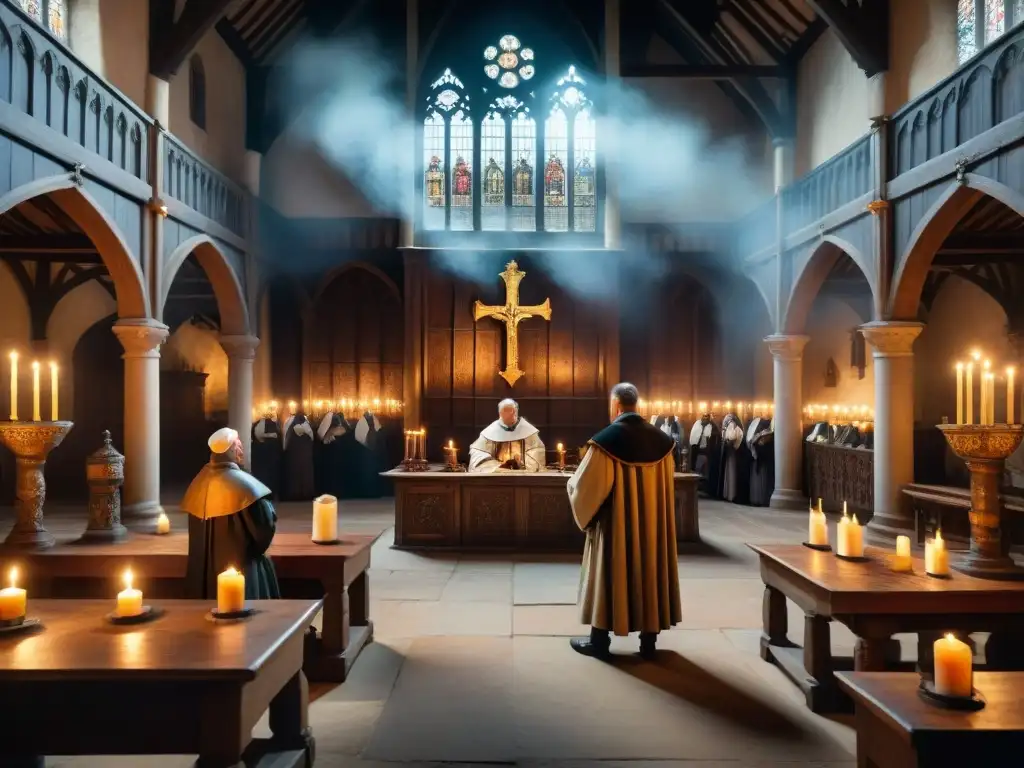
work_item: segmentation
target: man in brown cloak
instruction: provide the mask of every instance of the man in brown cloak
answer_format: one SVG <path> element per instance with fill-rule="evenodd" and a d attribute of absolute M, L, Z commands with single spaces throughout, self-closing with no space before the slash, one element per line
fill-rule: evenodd
<path fill-rule="evenodd" d="M 570 647 L 584 655 L 606 659 L 609 653 L 610 633 L 622 636 L 639 631 L 641 656 L 653 656 L 657 634 L 681 621 L 681 610 L 674 508 L 674 439 L 648 423 L 635 411 L 639 396 L 636 386 L 622 382 L 611 390 L 610 405 L 611 424 L 588 441 L 589 449 L 567 487 L 576 524 L 586 533 L 579 598 L 582 623 L 592 625 L 590 638 L 572 638 Z"/>

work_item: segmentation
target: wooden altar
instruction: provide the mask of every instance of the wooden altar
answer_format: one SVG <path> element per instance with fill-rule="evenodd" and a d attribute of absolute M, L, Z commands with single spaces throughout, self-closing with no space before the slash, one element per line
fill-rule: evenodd
<path fill-rule="evenodd" d="M 861 523 L 868 522 L 874 510 L 874 495 L 873 450 L 853 448 L 841 445 L 804 441 L 805 473 L 808 497 L 813 500 L 822 499 L 824 508 L 828 511 L 842 510 L 843 502 L 847 502 L 849 513 L 858 515 Z"/>
<path fill-rule="evenodd" d="M 565 488 L 571 473 L 551 470 L 532 473 L 522 472 L 468 473 L 446 472 L 438 465 L 425 472 L 409 472 L 399 468 L 382 474 L 394 481 L 396 514 L 394 547 L 401 549 L 499 550 L 581 552 L 584 536 L 575 525 Z M 698 474 L 675 473 L 677 542 L 690 544 L 699 542 L 697 495 Z"/>

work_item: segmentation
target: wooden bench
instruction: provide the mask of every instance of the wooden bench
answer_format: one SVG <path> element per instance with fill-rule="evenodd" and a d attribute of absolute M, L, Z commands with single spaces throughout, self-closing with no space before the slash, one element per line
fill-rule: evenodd
<path fill-rule="evenodd" d="M 308 724 L 308 686 L 302 670 L 304 634 L 323 603 L 319 600 L 252 601 L 257 613 L 246 621 L 224 625 L 206 619 L 211 606 L 204 601 L 146 601 L 167 611 L 153 622 L 130 626 L 111 626 L 103 617 L 114 608 L 115 600 L 38 600 L 29 594 L 28 617 L 42 620 L 41 630 L 0 636 L 0 740 L 3 756 L 1 765 L 41 765 L 40 755 L 126 755 L 199 754 L 203 767 L 224 768 L 246 765 L 305 768 L 314 764 L 314 743 Z M 272 740 L 253 740 L 251 731 L 269 707 Z"/>
<path fill-rule="evenodd" d="M 372 544 L 378 536 L 342 534 L 342 544 L 330 546 L 313 545 L 309 533 L 278 532 L 269 551 L 284 598 L 323 599 L 322 629 L 319 635 L 313 627 L 306 638 L 307 650 L 304 669 L 309 679 L 316 682 L 343 682 L 360 651 L 372 638 L 372 623 L 369 617 L 368 571 Z M 121 587 L 121 577 L 126 568 L 131 568 L 137 585 L 145 594 L 166 599 L 183 597 L 188 541 L 184 531 L 164 535 L 133 533 L 123 542 L 114 544 L 79 544 L 69 535 L 58 536 L 58 544 L 50 549 L 30 552 L 0 549 L 0 574 L 16 564 L 31 594 L 46 598 L 111 598 Z"/>
<path fill-rule="evenodd" d="M 955 572 L 949 580 L 925 576 L 922 559 L 914 558 L 914 573 L 894 573 L 888 567 L 889 552 L 868 547 L 868 563 L 842 561 L 831 552 L 819 552 L 800 545 L 748 545 L 759 557 L 764 588 L 761 658 L 777 665 L 803 691 L 811 711 L 826 713 L 849 709 L 849 701 L 839 691 L 834 676 L 835 670 L 880 671 L 901 666 L 898 643 L 891 636 L 900 633 L 918 633 L 918 668 L 931 669 L 932 642 L 945 631 L 992 633 L 984 649 L 988 669 L 1024 669 L 1024 582 L 1004 582 L 979 579 Z M 857 638 L 853 659 L 832 656 L 829 622 L 841 621 Z M 788 638 L 787 597 L 805 612 L 803 646 L 792 644 Z"/>
<path fill-rule="evenodd" d="M 950 541 L 967 545 L 970 541 L 970 525 L 968 513 L 971 508 L 970 489 L 951 486 L 920 484 L 913 483 L 903 487 L 902 492 L 908 499 L 914 511 L 915 533 L 918 545 L 923 544 L 928 530 L 941 524 L 944 538 Z M 1024 497 L 1014 494 L 1002 493 L 1003 508 L 1009 513 L 1004 520 L 1008 520 L 1010 540 L 1017 545 L 1024 544 Z"/>
<path fill-rule="evenodd" d="M 977 712 L 942 710 L 921 700 L 917 693 L 920 676 L 912 673 L 840 673 L 836 675 L 839 684 L 854 701 L 857 742 L 857 764 L 859 768 L 941 768 L 967 766 L 1006 766 L 1019 764 L 1024 748 L 1024 673 L 975 673 L 975 687 L 987 701 L 987 707 Z"/>

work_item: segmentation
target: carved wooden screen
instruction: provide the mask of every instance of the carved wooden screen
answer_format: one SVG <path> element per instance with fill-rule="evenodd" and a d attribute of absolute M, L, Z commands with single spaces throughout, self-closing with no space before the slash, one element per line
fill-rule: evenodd
<path fill-rule="evenodd" d="M 403 400 L 402 383 L 404 322 L 402 302 L 394 287 L 383 278 L 366 269 L 354 267 L 339 274 L 327 287 L 317 300 L 312 311 L 312 321 L 308 331 L 307 354 L 310 400 Z"/>
<path fill-rule="evenodd" d="M 541 430 L 541 438 L 551 452 L 559 441 L 571 450 L 581 445 L 607 421 L 607 392 L 610 385 L 604 377 L 608 327 L 618 322 L 616 313 L 587 304 L 560 290 L 541 270 L 521 261 L 520 266 L 529 274 L 521 285 L 521 304 L 537 304 L 550 297 L 553 314 L 549 322 L 537 317 L 522 321 L 519 327 L 519 366 L 526 374 L 511 388 L 497 373 L 506 368 L 505 325 L 488 317 L 474 323 L 473 306 L 475 299 L 491 305 L 504 305 L 506 289 L 497 276 L 502 266 L 480 272 L 495 277 L 481 286 L 452 277 L 434 268 L 428 275 L 426 293 L 426 339 L 424 359 L 424 426 L 428 431 L 428 448 L 439 453 L 441 444 L 454 439 L 462 456 L 482 428 L 497 418 L 497 403 L 508 396 L 519 402 L 521 415 Z"/>

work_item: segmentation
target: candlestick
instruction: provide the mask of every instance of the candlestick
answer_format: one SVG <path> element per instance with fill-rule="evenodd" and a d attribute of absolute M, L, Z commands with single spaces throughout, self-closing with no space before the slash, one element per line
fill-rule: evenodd
<path fill-rule="evenodd" d="M 819 546 L 823 547 L 828 545 L 828 541 L 827 520 L 822 512 L 818 511 L 811 507 L 809 515 L 809 520 L 808 543 L 814 546 Z"/>
<path fill-rule="evenodd" d="M 217 577 L 217 613 L 235 613 L 244 610 L 245 598 L 245 580 L 244 575 L 236 571 L 234 567 L 229 567 Z"/>
<path fill-rule="evenodd" d="M 125 589 L 117 594 L 116 611 L 117 617 L 126 617 L 135 616 L 141 614 L 143 610 L 142 599 L 142 591 L 132 588 L 132 574 L 130 570 L 126 570 L 124 577 Z"/>
<path fill-rule="evenodd" d="M 58 374 L 58 367 L 56 363 L 51 361 L 49 364 L 50 372 L 50 380 L 51 396 L 50 421 L 58 421 L 58 403 L 59 397 Z"/>
<path fill-rule="evenodd" d="M 934 540 L 925 542 L 925 570 L 927 574 L 941 577 L 949 575 L 949 557 L 945 542 L 941 535 L 941 530 L 937 530 Z"/>
<path fill-rule="evenodd" d="M 450 439 L 446 448 L 447 460 L 450 467 L 456 466 L 457 462 L 457 452 L 453 440 Z"/>
<path fill-rule="evenodd" d="M 946 696 L 967 698 L 973 695 L 972 653 L 969 645 L 959 640 L 950 633 L 934 642 L 933 646 L 934 666 L 934 687 L 937 694 Z"/>
<path fill-rule="evenodd" d="M 33 361 L 32 365 L 33 381 L 33 421 L 37 422 L 41 421 L 40 408 L 40 366 L 38 361 Z"/>
<path fill-rule="evenodd" d="M 26 590 L 16 587 L 17 568 L 12 568 L 9 575 L 10 585 L 0 591 L 0 621 L 13 621 L 24 617 L 26 613 Z"/>
<path fill-rule="evenodd" d="M 10 421 L 18 421 L 18 353 L 12 350 L 9 355 L 11 365 L 10 380 Z"/>
<path fill-rule="evenodd" d="M 1015 403 L 1014 399 L 1015 397 L 1014 388 L 1015 368 L 1011 366 L 1006 369 L 1007 383 L 1006 406 L 1006 424 L 1015 424 Z"/>
<path fill-rule="evenodd" d="M 338 499 L 332 495 L 322 495 L 313 500 L 312 542 L 334 542 L 338 540 Z"/>
<path fill-rule="evenodd" d="M 160 513 L 157 519 L 156 526 L 156 533 L 162 535 L 168 534 L 170 531 L 170 523 L 169 519 L 165 513 Z"/>
<path fill-rule="evenodd" d="M 963 380 L 964 368 L 963 363 L 957 361 L 956 366 L 956 423 L 960 425 L 964 424 L 963 397 Z"/>
<path fill-rule="evenodd" d="M 969 362 L 966 367 L 966 371 L 965 406 L 965 424 L 973 424 L 973 366 L 973 362 Z"/>
<path fill-rule="evenodd" d="M 912 571 L 911 545 L 909 537 L 904 535 L 899 535 L 896 541 L 896 554 L 892 563 L 892 570 L 898 572 L 908 572 Z"/>

